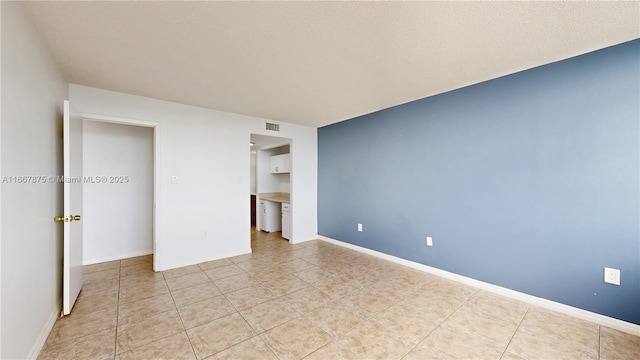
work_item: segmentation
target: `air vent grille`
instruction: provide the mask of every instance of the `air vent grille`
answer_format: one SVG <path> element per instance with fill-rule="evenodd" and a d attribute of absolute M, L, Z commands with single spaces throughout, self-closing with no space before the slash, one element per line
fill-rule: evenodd
<path fill-rule="evenodd" d="M 277 131 L 279 131 L 279 124 L 271 123 L 266 123 L 266 130 Z"/>

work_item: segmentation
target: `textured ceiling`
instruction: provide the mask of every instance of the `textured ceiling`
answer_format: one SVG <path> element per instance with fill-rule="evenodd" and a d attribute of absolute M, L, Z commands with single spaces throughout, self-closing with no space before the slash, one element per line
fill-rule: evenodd
<path fill-rule="evenodd" d="M 313 126 L 321 126 L 609 46 L 640 37 L 640 1 L 625 2 L 26 2 L 26 7 L 67 80 L 73 83 L 276 120 Z"/>

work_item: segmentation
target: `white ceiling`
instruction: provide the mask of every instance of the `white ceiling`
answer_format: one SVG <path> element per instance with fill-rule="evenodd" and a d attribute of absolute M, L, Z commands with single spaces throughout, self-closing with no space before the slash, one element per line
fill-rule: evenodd
<path fill-rule="evenodd" d="M 509 2 L 29 2 L 25 5 L 67 80 L 73 83 L 276 120 L 313 126 L 321 126 L 591 51 L 640 37 L 640 2 Z"/>

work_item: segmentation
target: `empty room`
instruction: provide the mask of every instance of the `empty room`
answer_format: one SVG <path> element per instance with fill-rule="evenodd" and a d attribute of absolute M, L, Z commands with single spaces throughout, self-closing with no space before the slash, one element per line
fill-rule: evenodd
<path fill-rule="evenodd" d="M 636 359 L 640 357 L 640 1 L 459 2 L 455 1 L 395 2 L 118 2 L 1 1 L 0 212 L 0 359 Z"/>

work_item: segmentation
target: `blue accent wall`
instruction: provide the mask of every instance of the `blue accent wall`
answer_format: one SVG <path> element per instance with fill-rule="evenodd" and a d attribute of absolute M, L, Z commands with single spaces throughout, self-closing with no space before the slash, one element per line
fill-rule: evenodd
<path fill-rule="evenodd" d="M 634 323 L 640 325 L 640 39 L 616 46 L 420 100 L 320 128 L 318 132 L 319 160 L 318 218 L 319 234 L 511 289 Z M 621 269 L 621 287 L 603 283 L 603 267 Z M 433 236 L 434 247 L 425 246 L 425 236 Z M 362 223 L 365 231 L 357 233 L 357 223 Z"/>

